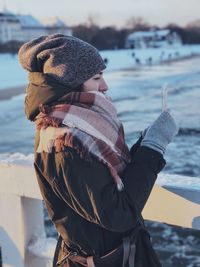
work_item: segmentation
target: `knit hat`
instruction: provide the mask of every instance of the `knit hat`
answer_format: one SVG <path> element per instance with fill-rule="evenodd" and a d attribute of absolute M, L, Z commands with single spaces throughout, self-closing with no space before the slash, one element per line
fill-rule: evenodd
<path fill-rule="evenodd" d="M 19 51 L 19 60 L 23 68 L 31 72 L 39 72 L 47 74 L 56 79 L 60 83 L 67 86 L 69 88 L 76 88 L 93 76 L 101 71 L 106 68 L 105 64 L 97 49 L 91 45 L 79 39 L 72 36 L 67 36 L 60 34 L 54 34 L 47 36 L 42 36 L 27 43 L 22 46 Z"/>

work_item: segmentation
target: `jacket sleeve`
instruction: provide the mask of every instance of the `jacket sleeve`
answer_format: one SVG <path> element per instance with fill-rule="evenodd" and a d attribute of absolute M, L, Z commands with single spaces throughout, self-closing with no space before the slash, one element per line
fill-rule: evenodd
<path fill-rule="evenodd" d="M 77 153 L 72 149 L 69 148 L 67 152 L 61 152 L 56 155 L 61 159 L 55 161 L 60 163 L 55 167 L 56 171 L 52 180 L 52 187 L 55 194 L 59 201 L 66 204 L 82 217 L 87 220 L 111 231 L 123 232 L 133 228 L 137 221 L 137 219 L 143 208 L 147 200 L 157 176 L 158 173 L 164 165 L 164 161 L 162 157 L 158 152 L 146 147 L 139 147 L 134 154 L 134 158 L 130 164 L 127 167 L 122 177 L 124 185 L 124 190 L 119 192 L 107 167 L 95 160 L 91 163 L 81 159 Z M 48 192 L 43 193 L 47 194 Z"/>
<path fill-rule="evenodd" d="M 157 177 L 158 173 L 162 170 L 166 163 L 161 154 L 153 149 L 143 146 L 136 149 L 134 155 L 132 151 L 132 160 L 130 164 L 126 168 L 123 174 L 123 179 L 124 187 L 130 202 L 135 207 L 137 215 L 141 213 L 147 201 Z"/>

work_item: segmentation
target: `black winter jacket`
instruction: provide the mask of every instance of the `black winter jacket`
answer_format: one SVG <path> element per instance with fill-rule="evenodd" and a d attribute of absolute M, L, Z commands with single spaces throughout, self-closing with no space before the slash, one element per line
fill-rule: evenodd
<path fill-rule="evenodd" d="M 83 255 L 101 256 L 106 254 L 116 247 L 122 242 L 122 238 L 130 233 L 134 227 L 149 196 L 158 174 L 165 165 L 165 161 L 161 154 L 147 147 L 140 147 L 139 143 L 131 149 L 131 154 L 132 160 L 121 177 L 124 184 L 124 190 L 119 192 L 107 167 L 93 158 L 92 163 L 82 159 L 71 147 L 66 147 L 64 151 L 48 153 L 44 152 L 40 153 L 35 153 L 35 160 L 34 164 L 40 189 L 50 217 L 68 248 Z M 36 134 L 35 148 L 37 148 L 39 140 L 39 134 Z"/>

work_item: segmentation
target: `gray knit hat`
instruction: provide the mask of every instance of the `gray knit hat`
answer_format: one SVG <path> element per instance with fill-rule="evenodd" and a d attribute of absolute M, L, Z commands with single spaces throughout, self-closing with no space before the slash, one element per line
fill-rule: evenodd
<path fill-rule="evenodd" d="M 53 34 L 55 35 L 43 36 L 26 43 L 20 48 L 19 53 L 19 60 L 23 68 L 31 72 L 39 72 L 47 74 L 56 79 L 58 82 L 63 84 L 70 88 L 75 88 L 79 86 L 84 82 L 93 76 L 101 71 L 106 68 L 105 64 L 97 49 L 91 45 L 79 39 L 72 36 L 67 36 L 60 34 Z"/>

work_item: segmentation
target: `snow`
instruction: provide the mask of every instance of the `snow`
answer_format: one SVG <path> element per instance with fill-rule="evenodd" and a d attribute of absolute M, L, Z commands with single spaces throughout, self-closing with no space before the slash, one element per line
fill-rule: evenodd
<path fill-rule="evenodd" d="M 34 154 L 31 154 L 25 155 L 21 153 L 17 153 L 11 154 L 7 153 L 3 153 L 1 154 L 0 155 L 0 163 L 12 164 L 21 165 L 32 166 L 33 164 L 34 158 Z"/>
<path fill-rule="evenodd" d="M 145 66 L 158 64 L 162 63 L 166 61 L 179 60 L 185 57 L 191 56 L 196 54 L 200 55 L 200 45 L 190 45 L 192 46 L 186 45 L 188 46 L 183 46 L 175 48 L 164 48 L 166 49 L 160 48 L 138 49 L 127 49 L 107 51 L 102 51 L 101 54 L 103 58 L 108 60 L 107 69 L 109 71 L 124 69 L 136 68 Z"/>
<path fill-rule="evenodd" d="M 164 173 L 166 174 L 161 174 L 155 183 L 161 186 L 167 186 L 175 188 L 180 188 L 184 189 L 186 188 L 190 190 L 196 191 L 200 191 L 200 179 L 196 177 L 194 177 L 196 178 L 187 176 L 172 174 L 168 174 Z"/>
<path fill-rule="evenodd" d="M 170 30 L 166 29 L 167 30 L 162 30 L 154 32 L 156 33 L 156 35 L 161 36 L 165 36 L 170 33 Z"/>
<path fill-rule="evenodd" d="M 36 19 L 31 15 L 16 15 L 16 16 L 19 20 L 21 24 L 22 27 L 43 27 L 42 23 Z"/>
<path fill-rule="evenodd" d="M 37 234 L 37 230 L 31 239 L 28 245 L 28 249 L 31 253 L 32 254 L 38 257 L 38 256 L 43 258 L 52 259 L 52 256 L 54 255 L 55 247 L 56 249 L 57 240 L 54 238 L 49 237 L 49 238 L 46 237 L 44 232 L 41 234 L 40 230 Z"/>
<path fill-rule="evenodd" d="M 0 9 L 0 13 L 1 13 L 6 16 L 10 16 L 14 17 L 16 15 L 14 13 L 4 8 L 5 9 L 1 11 Z"/>
<path fill-rule="evenodd" d="M 107 71 L 114 71 L 118 70 L 136 68 L 140 68 L 144 66 L 159 64 L 166 61 L 178 60 L 179 59 L 197 54 L 200 55 L 200 45 L 187 45 L 176 48 L 169 48 L 161 49 L 163 48 L 142 49 L 138 49 L 106 50 L 100 52 L 103 58 L 108 60 L 107 67 Z M 18 61 L 18 56 L 16 55 L 14 56 L 10 54 L 0 54 L 0 68 L 1 78 L 0 89 L 3 89 L 27 84 L 27 72 L 22 69 Z"/>
<path fill-rule="evenodd" d="M 165 36 L 170 33 L 170 30 L 165 29 L 167 30 L 153 31 L 138 31 L 133 33 L 129 35 L 129 39 L 135 38 L 146 37 L 152 37 L 156 35 L 159 36 Z"/>

